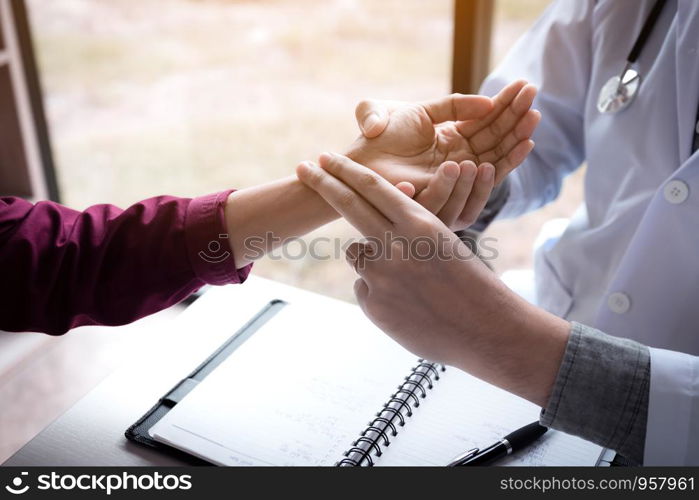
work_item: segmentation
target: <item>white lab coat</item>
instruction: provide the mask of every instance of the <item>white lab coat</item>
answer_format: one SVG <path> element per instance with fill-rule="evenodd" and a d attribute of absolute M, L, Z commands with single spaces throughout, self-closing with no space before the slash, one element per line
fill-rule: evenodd
<path fill-rule="evenodd" d="M 540 306 L 562 317 L 590 325 L 613 335 L 632 338 L 651 347 L 651 384 L 644 464 L 699 464 L 699 221 L 699 153 L 691 154 L 699 97 L 699 0 L 669 0 L 636 65 L 643 78 L 637 98 L 628 108 L 616 114 L 600 114 L 595 107 L 600 89 L 610 77 L 619 74 L 654 0 L 560 0 L 552 4 L 484 84 L 483 93 L 492 95 L 513 79 L 525 78 L 540 88 L 534 106 L 542 112 L 542 121 L 534 136 L 536 147 L 528 159 L 511 177 L 511 196 L 501 215 L 510 218 L 543 205 L 558 196 L 563 178 L 586 161 L 585 200 L 558 241 L 544 246 L 537 257 L 537 300 Z"/>

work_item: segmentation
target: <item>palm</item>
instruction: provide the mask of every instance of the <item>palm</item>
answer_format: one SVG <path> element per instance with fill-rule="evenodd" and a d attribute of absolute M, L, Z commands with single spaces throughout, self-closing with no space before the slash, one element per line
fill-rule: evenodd
<path fill-rule="evenodd" d="M 509 172 L 523 161 L 533 145 L 529 139 L 539 119 L 538 113 L 529 109 L 535 93 L 533 88 L 526 89 L 524 82 L 515 82 L 494 98 L 492 108 L 484 108 L 484 103 L 473 96 L 460 96 L 456 103 L 453 96 L 431 103 L 418 104 L 395 102 L 383 103 L 388 117 L 388 123 L 380 134 L 373 138 L 359 137 L 348 156 L 372 169 L 395 184 L 402 181 L 411 182 L 419 191 L 426 186 L 432 174 L 443 162 L 471 160 L 477 164 L 485 162 L 493 163 L 496 170 L 496 182 L 501 181 Z M 361 106 L 372 106 L 371 102 L 358 106 L 358 117 L 361 116 Z"/>
<path fill-rule="evenodd" d="M 458 133 L 455 122 L 451 122 L 435 126 L 423 106 L 410 104 L 395 109 L 391 112 L 389 124 L 380 136 L 372 139 L 360 137 L 355 144 L 357 152 L 352 154 L 354 160 L 367 166 L 395 184 L 402 181 L 412 182 L 418 190 L 425 187 L 430 177 L 443 162 L 450 160 L 457 162 L 468 160 L 477 161 L 477 156 L 467 138 Z"/>

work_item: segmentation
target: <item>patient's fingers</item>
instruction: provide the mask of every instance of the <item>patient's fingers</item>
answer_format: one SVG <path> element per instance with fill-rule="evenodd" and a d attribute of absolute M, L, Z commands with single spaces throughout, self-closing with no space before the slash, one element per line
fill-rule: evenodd
<path fill-rule="evenodd" d="M 433 123 L 437 124 L 449 121 L 458 121 L 471 120 L 483 117 L 493 109 L 493 103 L 491 99 L 485 96 L 457 94 L 452 94 L 438 99 L 422 102 L 422 106 L 430 117 Z"/>
<path fill-rule="evenodd" d="M 380 101 L 372 100 L 363 100 L 355 107 L 355 117 L 362 133 L 365 137 L 370 139 L 378 136 L 384 131 L 388 124 L 390 115 L 389 110 L 386 104 Z"/>
<path fill-rule="evenodd" d="M 450 198 L 453 190 L 459 178 L 460 172 L 458 164 L 452 161 L 448 161 L 441 165 L 433 176 L 428 185 L 417 197 L 415 200 L 428 210 L 435 214 L 439 213 Z"/>
<path fill-rule="evenodd" d="M 391 227 L 391 222 L 382 215 L 376 208 L 341 180 L 335 177 L 321 168 L 309 162 L 304 162 L 299 165 L 296 170 L 298 178 L 306 185 L 315 191 L 322 197 L 342 216 L 365 236 L 381 236 Z M 389 184 L 391 191 L 404 200 L 413 202 Z"/>

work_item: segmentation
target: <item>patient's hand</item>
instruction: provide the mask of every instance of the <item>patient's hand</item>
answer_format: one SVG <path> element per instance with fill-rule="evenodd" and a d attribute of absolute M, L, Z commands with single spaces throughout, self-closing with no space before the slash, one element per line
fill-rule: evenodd
<path fill-rule="evenodd" d="M 454 94 L 434 101 L 415 103 L 388 101 L 364 101 L 357 106 L 356 116 L 363 134 L 351 147 L 348 156 L 375 171 L 393 183 L 404 181 L 412 183 L 419 192 L 427 186 L 432 175 L 444 161 L 462 162 L 468 159 L 476 164 L 491 163 L 495 168 L 494 185 L 498 183 L 524 160 L 534 145 L 530 138 L 540 119 L 539 112 L 530 109 L 537 89 L 523 81 L 517 81 L 508 86 L 492 99 L 480 96 Z"/>

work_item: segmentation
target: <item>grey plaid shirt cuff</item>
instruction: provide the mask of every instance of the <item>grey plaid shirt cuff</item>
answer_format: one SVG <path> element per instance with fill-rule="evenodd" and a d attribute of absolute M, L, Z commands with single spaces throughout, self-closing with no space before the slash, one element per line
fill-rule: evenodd
<path fill-rule="evenodd" d="M 614 337 L 578 323 L 573 323 L 570 336 L 554 387 L 547 406 L 541 413 L 540 421 L 542 425 L 576 435 L 600 445 L 614 450 L 632 463 L 641 464 L 643 460 L 650 384 L 650 353 L 647 347 L 631 340 Z"/>

